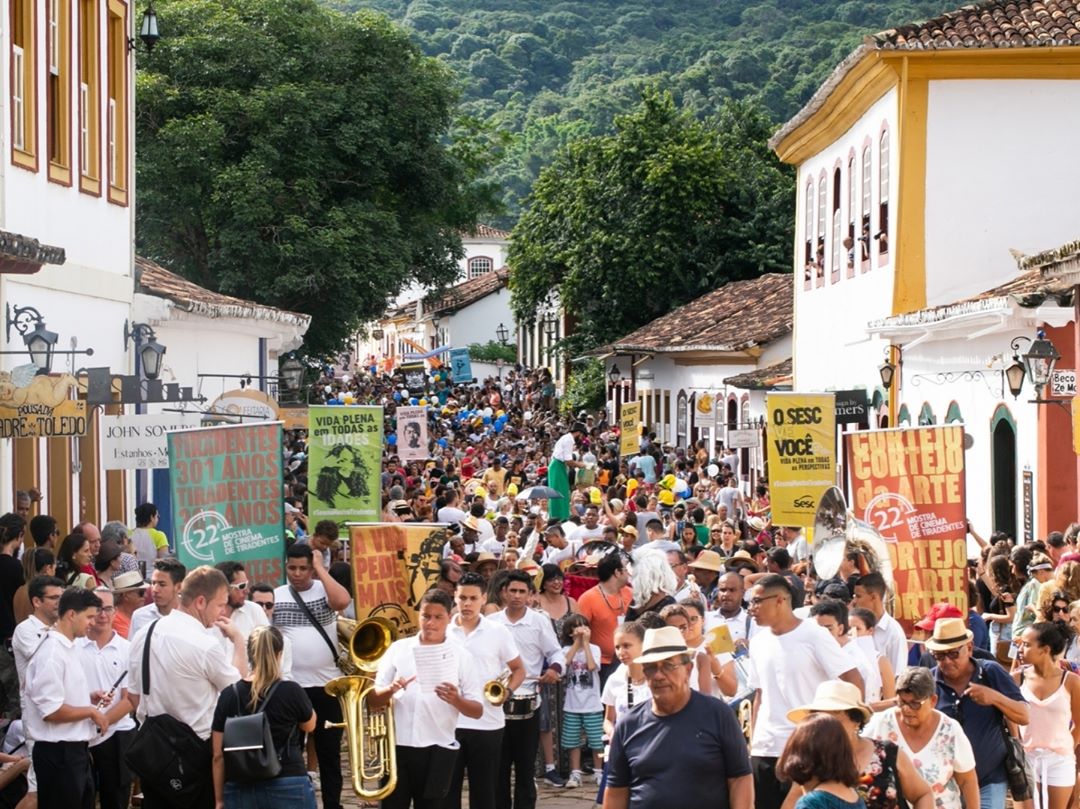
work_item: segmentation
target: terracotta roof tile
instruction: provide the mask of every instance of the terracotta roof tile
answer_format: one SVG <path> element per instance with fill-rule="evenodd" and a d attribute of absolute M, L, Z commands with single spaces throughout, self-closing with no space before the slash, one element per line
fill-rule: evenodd
<path fill-rule="evenodd" d="M 493 227 L 482 223 L 478 223 L 473 230 L 461 234 L 466 241 L 470 237 L 476 238 L 493 239 L 509 240 L 511 235 L 510 232 Z"/>
<path fill-rule="evenodd" d="M 135 257 L 136 292 L 167 299 L 183 310 L 213 318 L 226 317 L 274 321 L 289 323 L 306 328 L 310 324 L 311 316 L 281 309 L 226 295 L 206 289 L 146 258 Z"/>
<path fill-rule="evenodd" d="M 451 313 L 466 307 L 505 287 L 507 283 L 509 272 L 507 266 L 458 284 L 438 294 L 425 299 L 424 308 L 427 312 L 434 314 Z"/>
<path fill-rule="evenodd" d="M 771 341 L 792 331 L 793 283 L 791 274 L 770 273 L 751 280 L 731 282 L 645 325 L 628 335 L 592 353 L 629 352 L 739 351 Z"/>
<path fill-rule="evenodd" d="M 38 240 L 12 232 L 0 230 L 0 258 L 16 263 L 41 266 L 45 264 L 62 265 L 66 262 L 66 254 L 63 248 L 42 244 Z"/>
<path fill-rule="evenodd" d="M 1080 0 L 989 0 L 982 3 L 966 6 L 925 22 L 909 24 L 875 34 L 868 43 L 885 50 L 936 50 L 982 48 L 1014 48 L 1080 45 Z"/>
<path fill-rule="evenodd" d="M 778 363 L 724 379 L 726 385 L 745 390 L 769 390 L 790 389 L 792 385 L 793 360 L 789 358 Z"/>

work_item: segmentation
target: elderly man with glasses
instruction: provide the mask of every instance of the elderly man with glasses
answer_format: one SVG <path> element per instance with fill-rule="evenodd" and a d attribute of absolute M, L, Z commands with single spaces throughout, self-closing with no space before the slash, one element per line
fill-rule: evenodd
<path fill-rule="evenodd" d="M 973 747 L 980 795 L 980 809 L 1004 809 L 1008 780 L 1005 768 L 1006 745 L 1002 729 L 1003 719 L 1018 725 L 1028 725 L 1029 710 L 1019 688 L 1006 670 L 995 661 L 977 660 L 972 657 L 973 634 L 965 625 L 962 618 L 943 618 L 935 623 L 932 636 L 924 644 L 938 664 L 932 671 L 937 689 L 938 710 L 961 724 Z"/>
<path fill-rule="evenodd" d="M 603 805 L 604 809 L 658 806 L 710 806 L 719 809 L 749 809 L 754 806 L 754 788 L 749 759 L 735 715 L 725 702 L 691 689 L 692 653 L 679 630 L 671 626 L 646 630 L 642 654 L 632 662 L 641 664 L 651 692 L 651 700 L 634 705 L 615 725 L 608 760 L 608 776 Z"/>

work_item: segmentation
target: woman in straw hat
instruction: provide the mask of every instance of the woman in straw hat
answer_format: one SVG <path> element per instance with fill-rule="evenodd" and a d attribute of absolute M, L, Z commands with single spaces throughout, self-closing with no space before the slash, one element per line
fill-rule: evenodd
<path fill-rule="evenodd" d="M 876 714 L 864 733 L 871 739 L 892 741 L 914 762 L 921 777 L 931 785 L 937 809 L 961 809 L 962 805 L 970 808 L 980 806 L 979 787 L 975 769 L 975 760 L 971 745 L 959 723 L 937 710 L 938 695 L 934 677 L 927 668 L 916 667 L 905 670 L 897 679 L 897 707 Z"/>
<path fill-rule="evenodd" d="M 794 709 L 787 714 L 789 721 L 800 723 L 815 714 L 829 714 L 838 720 L 844 729 L 852 751 L 853 762 L 859 776 L 858 791 L 868 809 L 895 809 L 900 806 L 901 797 L 914 809 L 932 809 L 935 801 L 930 786 L 919 773 L 908 754 L 899 748 L 896 740 L 877 740 L 860 736 L 860 732 L 873 715 L 869 706 L 862 702 L 858 688 L 851 684 L 840 680 L 827 680 L 819 685 L 811 703 Z M 797 791 L 792 789 L 786 804 L 793 804 Z"/>

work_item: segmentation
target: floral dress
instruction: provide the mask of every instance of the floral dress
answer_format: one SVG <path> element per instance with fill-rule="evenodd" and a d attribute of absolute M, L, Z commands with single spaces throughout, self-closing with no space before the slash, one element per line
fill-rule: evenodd
<path fill-rule="evenodd" d="M 873 739 L 875 753 L 867 770 L 860 774 L 860 782 L 856 789 L 869 809 L 899 809 L 900 790 L 898 781 L 897 758 L 898 745 L 892 742 Z"/>
<path fill-rule="evenodd" d="M 898 725 L 898 712 L 894 709 L 875 714 L 862 734 L 868 738 L 893 742 L 911 758 L 916 769 L 930 785 L 937 809 L 962 809 L 961 791 L 953 776 L 954 772 L 967 772 L 975 769 L 975 761 L 971 745 L 958 722 L 937 711 L 932 714 L 939 721 L 934 734 L 923 748 L 916 752 L 910 748 Z"/>

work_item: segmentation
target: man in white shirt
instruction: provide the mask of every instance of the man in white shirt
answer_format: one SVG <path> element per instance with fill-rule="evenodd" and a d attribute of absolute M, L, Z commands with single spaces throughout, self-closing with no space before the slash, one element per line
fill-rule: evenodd
<path fill-rule="evenodd" d="M 744 608 L 745 586 L 743 577 L 734 571 L 722 574 L 717 582 L 717 609 L 706 615 L 706 630 L 721 624 L 726 625 L 736 648 L 736 655 L 748 652 L 750 641 L 760 629 L 748 610 Z"/>
<path fill-rule="evenodd" d="M 223 573 L 229 583 L 229 593 L 225 614 L 244 639 L 245 646 L 252 632 L 256 627 L 269 625 L 270 619 L 266 610 L 260 605 L 248 599 L 253 585 L 247 577 L 244 567 L 240 562 L 230 561 L 218 563 L 215 567 Z M 292 644 L 286 637 L 280 667 L 281 679 L 291 679 L 292 655 Z M 231 655 L 231 643 L 227 637 L 222 634 L 221 639 L 227 655 Z"/>
<path fill-rule="evenodd" d="M 570 495 L 569 470 L 573 468 L 582 468 L 583 462 L 574 459 L 577 442 L 582 440 L 587 433 L 584 425 L 576 422 L 569 432 L 562 435 L 554 445 L 547 475 L 548 485 L 558 491 L 562 496 L 549 501 L 548 511 L 551 518 L 564 521 L 570 517 Z"/>
<path fill-rule="evenodd" d="M 95 794 L 88 743 L 99 733 L 104 734 L 109 730 L 108 716 L 93 705 L 102 694 L 92 694 L 75 648 L 75 639 L 84 637 L 88 626 L 95 617 L 101 602 L 93 592 L 82 588 L 71 588 L 63 593 L 59 602 L 59 617 L 53 630 L 47 633 L 41 647 L 30 661 L 26 671 L 27 685 L 25 723 L 27 732 L 35 741 L 32 756 L 35 770 L 41 775 L 38 785 L 38 805 L 43 809 L 93 809 Z"/>
<path fill-rule="evenodd" d="M 108 730 L 90 741 L 92 768 L 100 799 L 100 809 L 127 809 L 133 776 L 126 763 L 125 756 L 136 731 L 136 725 L 131 716 L 133 709 L 125 682 L 130 658 L 130 644 L 113 629 L 112 620 L 115 608 L 112 591 L 106 587 L 99 587 L 94 591 L 103 604 L 87 630 L 86 637 L 76 640 L 76 648 L 91 692 L 106 694 L 109 700 L 103 705 L 109 724 Z"/>
<path fill-rule="evenodd" d="M 902 628 L 896 620 L 886 612 L 884 602 L 887 592 L 887 586 L 882 575 L 875 571 L 859 578 L 854 587 L 854 606 L 868 609 L 875 614 L 877 622 L 873 630 L 873 638 L 876 649 L 889 661 L 898 676 L 907 668 L 907 639 Z"/>
<path fill-rule="evenodd" d="M 796 526 L 783 526 L 777 536 L 777 546 L 787 549 L 793 563 L 808 560 L 810 555 L 809 546 L 802 529 Z"/>
<path fill-rule="evenodd" d="M 469 515 L 459 507 L 460 494 L 457 490 L 451 488 L 446 491 L 446 500 L 444 505 L 438 509 L 436 516 L 436 522 L 451 524 L 458 524 L 465 520 Z"/>
<path fill-rule="evenodd" d="M 133 640 L 139 632 L 155 620 L 166 616 L 179 606 L 180 588 L 186 576 L 186 567 L 174 558 L 169 557 L 156 560 L 153 564 L 153 570 L 150 580 L 152 602 L 135 610 L 132 614 L 130 627 L 128 633 L 128 639 Z"/>
<path fill-rule="evenodd" d="M 525 679 L 525 668 L 509 630 L 504 626 L 486 618 L 480 613 L 485 602 L 486 584 L 477 573 L 465 573 L 458 582 L 455 597 L 457 613 L 451 620 L 447 637 L 462 646 L 479 681 L 484 684 L 501 677 L 508 669 L 511 677 L 505 687 L 508 696 Z M 464 775 L 468 772 L 470 809 L 495 809 L 496 786 L 505 722 L 505 716 L 501 705 L 493 705 L 484 699 L 482 717 L 475 719 L 462 715 L 458 719 L 456 734 L 460 749 L 446 809 L 460 809 Z"/>
<path fill-rule="evenodd" d="M 210 739 L 212 718 L 220 692 L 240 679 L 247 672 L 247 658 L 243 640 L 224 615 L 228 588 L 224 575 L 210 566 L 199 566 L 183 579 L 179 605 L 162 618 L 139 631 L 131 640 L 128 681 L 129 695 L 140 719 L 167 714 L 184 723 L 205 743 L 205 764 L 207 776 L 211 771 Z M 144 806 L 155 807 L 168 805 L 168 797 L 154 789 L 143 777 Z M 215 628 L 231 634 L 234 654 L 229 658 L 210 629 Z M 205 794 L 192 802 L 193 808 L 213 806 L 212 778 L 206 777 Z M 149 636 L 148 665 L 149 683 L 143 681 L 143 656 Z"/>
<path fill-rule="evenodd" d="M 313 735 L 320 776 L 320 787 L 323 809 L 340 809 L 342 778 L 340 762 L 342 729 L 338 727 L 326 727 L 326 722 L 341 723 L 342 715 L 338 699 L 325 693 L 325 685 L 342 674 L 336 664 L 337 654 L 336 631 L 337 613 L 347 608 L 352 600 L 348 591 L 330 576 L 320 554 L 313 554 L 310 546 L 297 542 L 286 551 L 286 574 L 288 583 L 275 589 L 273 623 L 293 645 L 292 679 L 304 688 L 319 718 Z"/>
<path fill-rule="evenodd" d="M 847 604 L 831 599 L 825 598 L 814 604 L 810 609 L 809 615 L 835 639 L 863 678 L 865 689 L 864 699 L 869 704 L 879 701 L 882 683 L 880 669 L 875 658 L 872 662 L 865 654 L 858 641 L 849 634 L 849 618 Z"/>
<path fill-rule="evenodd" d="M 535 581 L 522 569 L 509 572 L 505 593 L 506 609 L 491 615 L 489 619 L 508 628 L 519 650 L 528 679 L 551 685 L 558 683 L 562 676 L 563 666 L 559 659 L 561 649 L 550 620 L 544 612 L 527 609 L 530 594 L 535 591 Z M 497 796 L 497 804 L 501 807 L 511 806 L 510 780 L 513 769 L 515 783 L 512 805 L 515 809 L 536 809 L 536 792 L 533 771 L 541 733 L 546 733 L 550 744 L 552 730 L 543 719 L 548 713 L 547 706 L 542 704 L 539 711 L 529 718 L 515 720 L 507 725 L 504 732 Z M 545 744 L 545 780 L 551 785 L 562 787 L 566 782 L 556 771 L 553 750 Z"/>
<path fill-rule="evenodd" d="M 506 548 L 507 537 L 509 532 L 509 520 L 504 516 L 495 517 L 493 524 L 494 535 L 488 539 L 480 543 L 479 548 L 480 552 L 488 552 L 493 554 L 496 558 L 500 559 Z"/>
<path fill-rule="evenodd" d="M 570 543 L 574 553 L 585 543 L 591 540 L 602 538 L 604 529 L 599 523 L 600 511 L 597 505 L 591 503 L 586 506 L 582 525 L 573 532 L 570 537 Z"/>
<path fill-rule="evenodd" d="M 798 619 L 792 612 L 792 588 L 787 579 L 777 574 L 770 574 L 756 582 L 751 591 L 750 611 L 762 629 L 750 641 L 750 687 L 756 690 L 754 701 L 754 721 L 751 745 L 751 760 L 754 773 L 756 809 L 781 809 L 787 792 L 775 774 L 776 761 L 794 729 L 794 724 L 786 717 L 789 711 L 812 700 L 818 685 L 825 680 L 841 679 L 856 685 L 863 693 L 864 681 L 849 658 L 827 632 L 814 621 Z"/>
<path fill-rule="evenodd" d="M 12 648 L 19 680 L 23 716 L 27 716 L 27 681 L 26 677 L 28 664 L 42 646 L 50 629 L 54 626 L 59 616 L 59 603 L 64 590 L 63 581 L 56 577 L 38 576 L 30 580 L 27 592 L 34 612 L 16 626 L 12 639 Z M 34 796 L 37 791 L 36 773 L 32 763 L 27 772 L 28 795 Z M 34 739 L 24 724 L 27 752 L 32 757 Z"/>
<path fill-rule="evenodd" d="M 455 736 L 457 721 L 463 716 L 478 720 L 483 714 L 482 684 L 463 647 L 446 636 L 453 606 L 451 595 L 432 588 L 421 598 L 419 606 L 420 633 L 394 642 L 379 661 L 374 690 L 368 700 L 369 710 L 393 706 L 396 732 L 395 753 L 401 775 L 394 791 L 382 801 L 382 809 L 407 809 L 414 807 L 441 806 L 447 799 L 459 746 Z M 425 668 L 423 660 L 441 672 L 454 672 L 453 678 L 431 683 L 424 682 Z"/>

